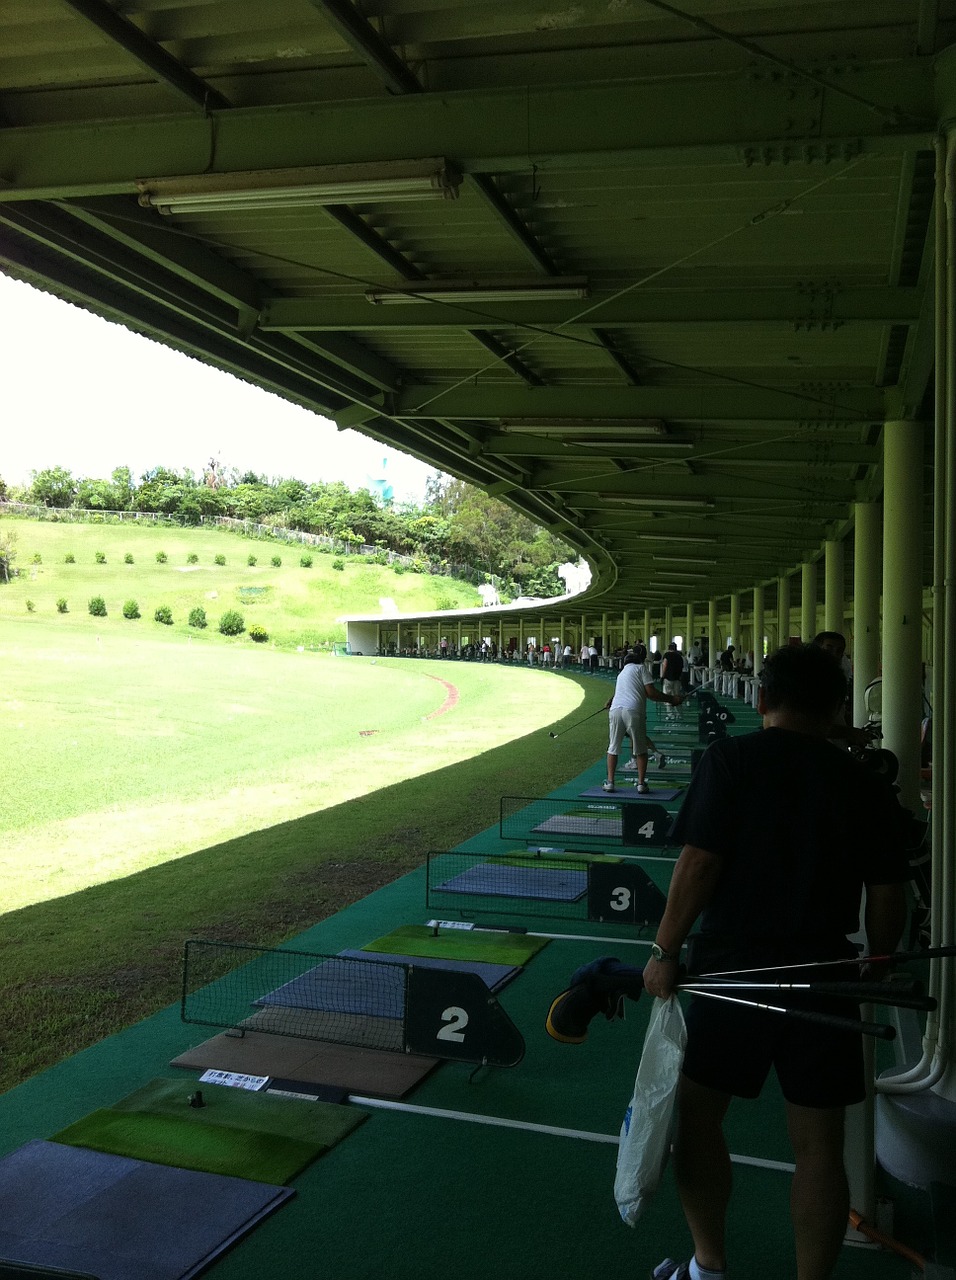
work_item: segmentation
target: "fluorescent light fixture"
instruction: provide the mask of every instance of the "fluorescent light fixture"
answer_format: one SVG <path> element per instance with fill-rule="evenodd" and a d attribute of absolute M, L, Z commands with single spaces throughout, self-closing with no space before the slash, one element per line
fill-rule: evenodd
<path fill-rule="evenodd" d="M 667 429 L 664 423 L 658 419 L 555 417 L 503 417 L 499 424 L 504 431 L 512 430 L 524 433 L 565 434 L 579 435 L 585 438 L 592 434 L 600 438 L 620 436 L 622 443 L 637 436 L 652 437 L 663 437 L 667 435 Z"/>
<path fill-rule="evenodd" d="M 653 451 L 670 450 L 686 451 L 695 448 L 693 442 L 679 441 L 667 439 L 626 439 L 622 437 L 611 439 L 587 437 L 581 440 L 569 442 L 590 449 L 604 450 L 624 454 L 637 450 L 649 450 Z"/>
<path fill-rule="evenodd" d="M 682 572 L 669 570 L 663 574 L 655 576 L 654 580 L 658 583 L 673 581 L 705 581 L 710 579 L 712 575 L 705 573 Z"/>
<path fill-rule="evenodd" d="M 367 301 L 377 305 L 398 305 L 422 303 L 467 301 L 484 302 L 524 302 L 585 299 L 588 295 L 588 281 L 582 277 L 539 279 L 523 282 L 491 281 L 443 280 L 403 283 L 392 288 L 377 288 L 366 293 Z"/>
<path fill-rule="evenodd" d="M 713 508 L 714 503 L 707 499 L 678 498 L 665 496 L 661 497 L 646 496 L 638 497 L 620 496 L 616 494 L 601 494 L 600 499 L 610 504 L 621 504 L 651 509 L 687 509 L 704 510 Z"/>
<path fill-rule="evenodd" d="M 706 559 L 694 556 L 671 556 L 652 554 L 652 561 L 656 563 L 681 564 L 714 565 L 718 563 L 716 559 Z"/>
<path fill-rule="evenodd" d="M 340 204 L 457 198 L 462 176 L 442 158 L 413 161 L 390 161 L 377 164 L 347 164 L 331 166 L 203 174 L 181 177 L 141 179 L 136 181 L 140 204 L 166 214 L 235 211 Z"/>
<path fill-rule="evenodd" d="M 657 533 L 638 533 L 630 536 L 637 540 L 660 542 L 668 543 L 677 542 L 701 544 L 716 544 L 718 538 L 685 534 L 675 534 L 663 532 Z"/>

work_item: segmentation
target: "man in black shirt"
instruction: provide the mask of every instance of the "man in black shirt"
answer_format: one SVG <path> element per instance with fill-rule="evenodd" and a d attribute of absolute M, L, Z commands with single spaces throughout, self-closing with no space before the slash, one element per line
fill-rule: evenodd
<path fill-rule="evenodd" d="M 700 974 L 854 957 L 847 935 L 858 930 L 862 890 L 866 887 L 865 931 L 871 953 L 891 952 L 902 934 L 906 913 L 903 883 L 909 878 L 901 836 L 902 811 L 888 786 L 825 739 L 845 692 L 845 678 L 829 653 L 810 647 L 780 649 L 765 663 L 758 703 L 764 731 L 714 742 L 701 759 L 674 830 L 682 845 L 652 957 L 644 969 L 644 988 L 656 997 L 669 998 L 678 980 L 677 956 L 699 916 L 701 933 L 694 939 L 688 968 Z M 678 1188 L 695 1249 L 690 1264 L 661 1263 L 654 1273 L 658 1280 L 722 1280 L 726 1263 L 724 1226 L 732 1176 L 721 1124 L 732 1097 L 756 1097 L 773 1065 L 786 1101 L 788 1131 L 797 1161 L 791 1196 L 798 1280 L 826 1280 L 834 1267 L 847 1225 L 849 1202 L 843 1155 L 844 1107 L 865 1097 L 860 1037 L 799 1020 L 697 997 L 687 1009 L 688 1040 L 680 1084 L 674 1158 Z M 814 971 L 814 978 L 847 977 L 847 969 Z"/>

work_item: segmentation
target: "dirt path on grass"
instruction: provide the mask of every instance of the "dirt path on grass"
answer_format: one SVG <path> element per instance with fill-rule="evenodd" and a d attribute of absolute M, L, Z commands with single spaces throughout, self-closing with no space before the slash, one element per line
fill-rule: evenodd
<path fill-rule="evenodd" d="M 447 691 L 446 698 L 440 707 L 425 717 L 424 719 L 429 720 L 446 713 L 452 710 L 458 704 L 460 696 L 457 687 L 437 676 L 429 675 L 429 678 L 434 680 L 443 685 Z"/>

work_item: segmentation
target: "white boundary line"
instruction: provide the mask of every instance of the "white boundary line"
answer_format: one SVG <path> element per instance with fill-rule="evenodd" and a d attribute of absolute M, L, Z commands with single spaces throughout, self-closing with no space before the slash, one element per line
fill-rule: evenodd
<path fill-rule="evenodd" d="M 494 1127 L 501 1127 L 610 1145 L 619 1145 L 619 1137 L 614 1135 L 514 1120 L 492 1115 L 429 1107 L 389 1100 L 349 1094 L 347 1100 L 355 1105 L 430 1117 L 455 1120 Z M 732 1162 L 779 1172 L 794 1173 L 795 1164 L 733 1154 L 729 1157 Z"/>

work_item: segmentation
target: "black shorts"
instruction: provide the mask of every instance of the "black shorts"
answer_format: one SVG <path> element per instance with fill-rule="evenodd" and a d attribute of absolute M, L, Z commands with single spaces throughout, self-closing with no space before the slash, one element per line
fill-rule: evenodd
<path fill-rule="evenodd" d="M 687 1044 L 682 1071 L 695 1083 L 746 1099 L 758 1096 L 772 1067 L 776 1072 L 785 1100 L 796 1105 L 823 1109 L 851 1105 L 866 1097 L 861 1034 L 839 1030 L 781 1014 L 696 996 L 686 1009 Z M 802 947 L 803 955 L 775 946 L 748 948 L 746 952 L 714 946 L 701 938 L 691 951 L 691 972 L 711 972 L 742 966 L 808 960 L 813 956 L 839 957 L 841 946 L 854 955 L 845 940 Z M 810 993 L 752 990 L 750 998 L 765 1003 L 859 1019 L 859 1004 Z M 808 980 L 847 979 L 856 971 L 838 968 L 745 975 L 752 980 Z M 743 991 L 727 991 L 737 998 L 746 997 Z"/>

